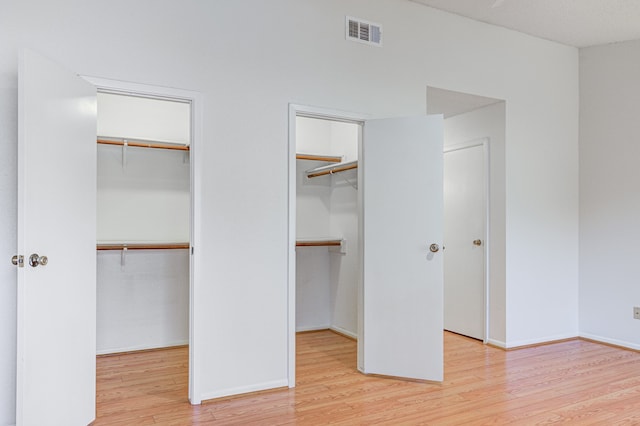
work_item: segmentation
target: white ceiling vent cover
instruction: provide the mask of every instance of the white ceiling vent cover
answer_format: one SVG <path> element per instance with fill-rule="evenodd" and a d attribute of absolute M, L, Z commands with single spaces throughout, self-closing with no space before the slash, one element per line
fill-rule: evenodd
<path fill-rule="evenodd" d="M 382 28 L 380 24 L 378 24 L 360 19 L 347 16 L 346 19 L 346 39 L 349 40 L 371 45 L 381 47 L 382 45 Z"/>

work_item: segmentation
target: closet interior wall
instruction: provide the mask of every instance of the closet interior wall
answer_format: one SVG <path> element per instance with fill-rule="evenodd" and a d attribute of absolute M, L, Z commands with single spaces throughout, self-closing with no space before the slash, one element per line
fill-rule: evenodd
<path fill-rule="evenodd" d="M 189 151 L 110 145 L 98 143 L 97 236 L 97 354 L 103 354 L 188 344 L 189 322 L 189 248 L 134 250 L 135 244 L 146 244 L 152 247 L 178 243 L 189 246 L 190 224 L 190 166 Z M 188 146 L 190 138 L 190 105 L 178 102 L 102 93 L 98 94 L 98 139 L 122 141 L 144 140 L 173 145 Z M 107 244 L 112 246 L 127 245 L 128 249 L 101 249 Z"/>
<path fill-rule="evenodd" d="M 306 178 L 305 171 L 328 163 L 318 161 L 296 160 L 297 177 L 296 188 L 296 235 L 298 240 L 335 238 L 344 240 L 343 247 L 296 247 L 296 331 L 323 329 L 331 329 L 353 337 L 357 337 L 357 305 L 359 270 L 358 235 L 357 169 L 314 178 Z M 360 128 L 358 124 L 303 117 L 296 117 L 296 151 L 300 153 L 339 156 L 345 162 L 357 160 Z"/>

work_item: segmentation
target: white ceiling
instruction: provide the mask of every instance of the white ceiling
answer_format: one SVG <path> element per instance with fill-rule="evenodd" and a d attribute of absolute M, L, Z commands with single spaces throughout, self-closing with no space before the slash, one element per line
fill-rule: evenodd
<path fill-rule="evenodd" d="M 640 0 L 409 0 L 476 20 L 511 29 L 538 37 L 577 47 L 585 47 L 623 41 L 640 39 Z"/>

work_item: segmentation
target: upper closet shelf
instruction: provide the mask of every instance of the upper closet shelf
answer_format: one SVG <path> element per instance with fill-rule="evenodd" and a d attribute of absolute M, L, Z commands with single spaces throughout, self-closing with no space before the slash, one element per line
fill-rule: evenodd
<path fill-rule="evenodd" d="M 347 162 L 335 164 L 328 165 L 315 168 L 305 171 L 306 177 L 311 178 L 342 172 L 358 168 L 358 163 L 356 159 L 356 161 Z"/>
<path fill-rule="evenodd" d="M 314 154 L 296 153 L 296 160 L 306 160 L 319 161 L 335 163 L 339 163 L 343 160 L 341 156 L 337 156 L 319 155 Z"/>
<path fill-rule="evenodd" d="M 97 142 L 98 144 L 102 144 L 122 146 L 137 147 L 148 148 L 163 149 L 185 151 L 189 151 L 190 149 L 189 145 L 180 144 L 136 139 L 110 138 L 98 137 Z"/>

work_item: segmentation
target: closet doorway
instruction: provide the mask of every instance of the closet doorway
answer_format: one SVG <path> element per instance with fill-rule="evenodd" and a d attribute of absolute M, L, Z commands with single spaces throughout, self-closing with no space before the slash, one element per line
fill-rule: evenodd
<path fill-rule="evenodd" d="M 289 105 L 289 134 L 288 325 L 288 384 L 294 388 L 296 373 L 296 331 L 330 329 L 357 339 L 357 370 L 363 373 L 415 380 L 441 381 L 443 377 L 442 314 L 442 210 L 443 121 L 441 116 L 423 116 L 371 119 L 361 115 L 320 108 Z M 342 157 L 356 149 L 335 145 L 341 152 L 331 150 L 331 144 L 316 145 L 313 139 L 322 134 L 329 135 L 357 132 L 357 159 Z M 348 284 L 340 289 L 342 277 L 337 273 L 351 262 L 343 260 L 356 250 Z M 324 302 L 301 300 L 304 293 L 315 295 Z M 309 134 L 309 141 L 298 144 L 305 132 Z M 325 281 L 325 286 L 310 285 L 315 280 Z M 348 328 L 336 321 L 349 318 Z M 351 224 L 345 227 L 331 226 L 332 223 Z M 326 152 L 302 152 L 321 148 Z M 338 300 L 346 294 L 352 297 Z M 339 305 L 342 310 L 331 311 Z"/>
<path fill-rule="evenodd" d="M 100 356 L 190 345 L 192 334 L 195 218 L 193 194 L 194 170 L 194 93 L 144 86 L 122 87 L 122 83 L 91 79 L 98 86 L 97 113 L 97 265 L 96 354 Z M 189 397 L 194 405 L 200 402 L 193 387 L 194 377 L 193 353 L 189 347 Z"/>
<path fill-rule="evenodd" d="M 361 130 L 361 123 L 302 116 L 296 116 L 296 310 L 295 314 L 296 332 L 306 332 L 316 330 L 331 330 L 353 339 L 357 339 L 357 307 L 360 264 L 358 234 L 358 194 L 357 183 L 358 149 Z"/>

